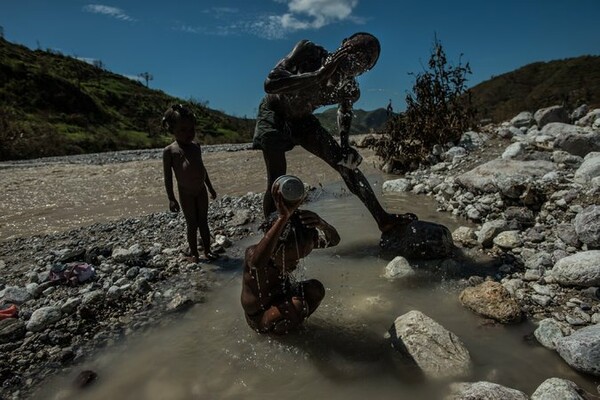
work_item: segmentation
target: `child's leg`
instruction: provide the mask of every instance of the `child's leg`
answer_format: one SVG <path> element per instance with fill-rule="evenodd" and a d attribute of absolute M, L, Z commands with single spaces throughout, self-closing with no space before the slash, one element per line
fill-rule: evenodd
<path fill-rule="evenodd" d="M 186 221 L 187 237 L 191 255 L 193 257 L 197 260 L 199 256 L 197 245 L 197 237 L 198 225 L 197 223 L 198 219 L 197 196 L 180 191 L 180 204 Z"/>
<path fill-rule="evenodd" d="M 294 293 L 291 297 L 272 306 L 264 312 L 258 324 L 259 331 L 264 332 L 270 332 L 276 334 L 285 334 L 301 325 L 303 321 L 315 311 L 324 297 L 325 293 L 324 287 L 318 280 L 312 279 L 301 283 L 297 289 L 298 293 Z"/>
<path fill-rule="evenodd" d="M 205 256 L 209 259 L 215 258 L 215 256 L 211 251 L 211 242 L 210 231 L 208 223 L 208 195 L 206 189 L 196 197 L 196 209 L 198 210 L 197 219 L 197 225 L 199 229 L 203 245 L 204 252 Z"/>

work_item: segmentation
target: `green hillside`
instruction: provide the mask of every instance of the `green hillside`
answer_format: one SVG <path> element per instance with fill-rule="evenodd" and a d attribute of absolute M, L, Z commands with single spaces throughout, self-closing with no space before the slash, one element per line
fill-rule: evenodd
<path fill-rule="evenodd" d="M 161 91 L 148 88 L 141 83 L 71 57 L 53 52 L 34 50 L 0 39 L 0 160 L 130 149 L 160 147 L 173 140 L 160 128 L 160 120 L 165 109 L 172 104 L 186 101 L 170 96 Z M 250 141 L 254 125 L 254 120 L 236 118 L 214 110 L 209 109 L 194 101 L 186 102 L 192 106 L 197 117 L 201 141 L 205 143 L 230 143 Z"/>
<path fill-rule="evenodd" d="M 359 109 L 354 110 L 354 116 L 351 128 L 350 134 L 357 134 L 368 133 L 372 130 L 378 130 L 383 127 L 388 118 L 386 110 L 383 108 L 379 108 L 372 111 L 366 111 Z M 320 113 L 315 114 L 323 126 L 326 129 L 333 134 L 338 134 L 337 121 L 337 107 L 332 107 Z"/>
<path fill-rule="evenodd" d="M 514 71 L 498 76 L 474 86 L 471 90 L 473 102 L 479 113 L 480 118 L 491 118 L 495 123 L 510 119 L 522 111 L 528 111 L 535 112 L 537 109 L 559 104 L 565 104 L 570 110 L 584 103 L 593 108 L 600 107 L 600 56 L 581 56 L 581 57 L 545 62 L 539 62 L 527 65 Z"/>

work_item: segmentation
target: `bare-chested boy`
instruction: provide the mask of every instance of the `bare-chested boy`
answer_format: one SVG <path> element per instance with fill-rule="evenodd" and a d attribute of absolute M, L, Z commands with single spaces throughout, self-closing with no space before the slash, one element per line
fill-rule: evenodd
<path fill-rule="evenodd" d="M 245 254 L 241 301 L 247 321 L 251 328 L 261 333 L 284 334 L 300 326 L 303 321 L 316 310 L 325 295 L 325 290 L 321 282 L 315 279 L 298 282 L 293 281 L 290 274 L 295 271 L 300 260 L 305 257 L 315 248 L 323 248 L 337 245 L 341 239 L 335 228 L 323 220 L 314 212 L 307 210 L 297 210 L 298 204 L 286 204 L 276 182 L 271 191 L 277 211 L 277 217 L 258 244 L 248 247 Z"/>
<path fill-rule="evenodd" d="M 195 134 L 195 117 L 192 110 L 180 104 L 172 106 L 166 111 L 162 120 L 162 125 L 177 139 L 163 150 L 164 181 L 169 203 L 169 209 L 173 212 L 179 212 L 180 206 L 175 197 L 173 187 L 172 171 L 174 171 L 178 186 L 179 198 L 187 226 L 187 236 L 192 261 L 197 262 L 199 258 L 197 243 L 197 232 L 200 231 L 205 257 L 210 260 L 215 260 L 218 256 L 210 251 L 210 232 L 207 219 L 208 207 L 208 200 L 207 187 L 212 199 L 216 198 L 216 194 L 202 160 L 201 149 L 200 145 L 194 142 Z"/>

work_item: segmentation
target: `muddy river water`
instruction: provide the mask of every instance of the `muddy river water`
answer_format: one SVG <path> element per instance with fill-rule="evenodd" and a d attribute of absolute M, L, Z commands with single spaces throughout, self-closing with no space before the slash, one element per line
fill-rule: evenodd
<path fill-rule="evenodd" d="M 371 398 L 438 399 L 437 386 L 412 379 L 384 337 L 396 317 L 412 310 L 420 310 L 459 336 L 470 352 L 474 368 L 467 380 L 487 380 L 521 390 L 529 395 L 548 377 L 568 378 L 594 394 L 596 390 L 593 380 L 574 371 L 554 353 L 524 338 L 535 329 L 529 322 L 510 326 L 484 324 L 483 320 L 461 306 L 458 301 L 459 287 L 456 281 L 440 279 L 426 272 L 408 280 L 390 281 L 382 277 L 387 260 L 380 257 L 378 249 L 379 235 L 375 224 L 362 204 L 354 196 L 325 197 L 309 206 L 339 230 L 342 241 L 336 248 L 315 251 L 301 264 L 300 277 L 318 278 L 326 288 L 326 298 L 301 332 L 282 338 L 272 338 L 254 333 L 246 324 L 239 301 L 241 269 L 218 272 L 221 285 L 209 294 L 208 301 L 191 309 L 173 326 L 157 329 L 147 336 L 130 339 L 88 360 L 76 370 L 88 368 L 98 372 L 99 380 L 90 389 L 73 397 L 80 399 L 295 399 L 326 398 L 347 400 Z M 0 197 L 1 238 L 62 230 L 99 221 L 163 210 L 166 206 L 159 160 L 100 166 L 61 165 L 0 171 L 0 182 L 5 189 Z M 248 191 L 261 191 L 264 184 L 263 160 L 258 152 L 238 152 L 234 158 L 231 154 L 206 154 L 205 161 L 219 194 L 242 194 Z M 466 222 L 435 211 L 435 203 L 431 198 L 406 194 L 381 197 L 386 207 L 393 210 L 414 212 L 422 218 L 446 224 L 451 230 Z M 327 183 L 332 190 L 343 191 L 343 184 L 334 183 L 338 176 L 319 160 L 308 158 L 305 152 L 294 150 L 289 159 L 289 172 L 298 174 L 311 184 Z M 73 374 L 52 378 L 38 395 L 42 398 L 52 398 L 73 380 Z M 378 191 L 383 177 L 370 167 L 368 157 L 364 167 Z"/>
<path fill-rule="evenodd" d="M 381 276 L 388 261 L 379 257 L 377 228 L 359 201 L 353 197 L 325 199 L 310 206 L 339 230 L 343 241 L 335 248 L 314 251 L 301 265 L 300 277 L 318 278 L 325 286 L 327 294 L 319 309 L 309 318 L 302 332 L 280 339 L 257 335 L 246 325 L 239 301 L 241 270 L 221 272 L 222 284 L 210 297 L 209 302 L 193 307 L 177 325 L 159 330 L 143 339 L 129 341 L 126 346 L 105 352 L 82 367 L 96 370 L 101 378 L 91 390 L 79 398 L 98 399 L 288 399 L 325 398 L 350 400 L 369 398 L 436 399 L 439 394 L 435 385 L 416 382 L 404 371 L 396 353 L 383 337 L 397 316 L 414 309 L 422 311 L 459 336 L 470 352 L 474 368 L 467 380 L 488 380 L 521 390 L 529 395 L 548 377 L 561 377 L 572 380 L 589 391 L 595 392 L 593 381 L 575 372 L 554 353 L 524 338 L 535 328 L 529 323 L 507 326 L 482 324 L 483 320 L 461 306 L 458 301 L 459 288 L 455 280 L 444 281 L 426 273 L 407 281 L 389 281 Z M 404 207 L 417 212 L 405 196 L 389 196 L 386 203 L 393 208 Z M 57 378 L 45 388 L 51 395 L 68 385 L 73 376 Z M 461 221 L 437 213 L 437 220 L 454 229 Z M 435 206 L 426 200 L 417 208 Z"/>

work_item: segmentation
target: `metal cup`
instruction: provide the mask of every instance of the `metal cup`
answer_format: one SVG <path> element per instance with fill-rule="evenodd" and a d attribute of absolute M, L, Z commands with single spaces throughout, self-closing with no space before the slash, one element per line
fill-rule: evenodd
<path fill-rule="evenodd" d="M 279 185 L 279 189 L 281 193 L 284 200 L 289 203 L 294 203 L 300 201 L 303 197 L 305 193 L 304 186 L 303 182 L 297 177 L 292 175 L 282 175 L 276 179 L 273 185 Z"/>

